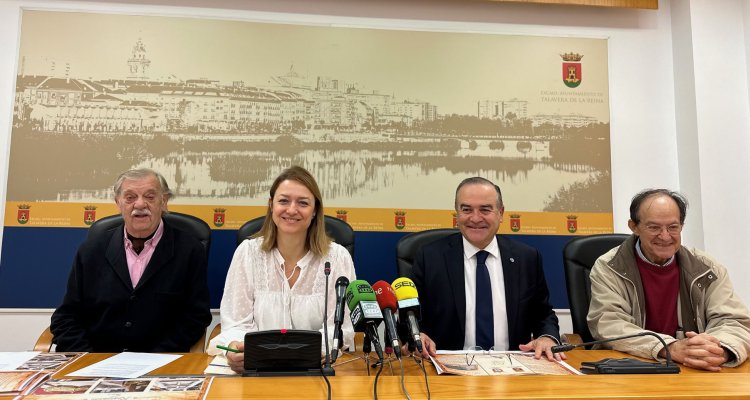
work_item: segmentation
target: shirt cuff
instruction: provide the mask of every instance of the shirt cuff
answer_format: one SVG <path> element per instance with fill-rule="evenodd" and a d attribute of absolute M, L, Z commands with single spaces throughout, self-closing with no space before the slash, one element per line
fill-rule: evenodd
<path fill-rule="evenodd" d="M 539 336 L 540 338 L 543 337 L 548 337 L 552 339 L 557 344 L 555 345 L 559 345 L 561 344 L 559 340 L 555 337 L 551 335 L 545 334 Z"/>

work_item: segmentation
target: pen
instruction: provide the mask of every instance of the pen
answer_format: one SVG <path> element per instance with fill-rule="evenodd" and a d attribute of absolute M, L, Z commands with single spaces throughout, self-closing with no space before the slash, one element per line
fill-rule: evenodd
<path fill-rule="evenodd" d="M 225 346 L 219 345 L 215 346 L 219 349 L 224 350 L 230 352 L 237 353 L 241 353 L 241 351 L 237 349 L 231 348 Z"/>

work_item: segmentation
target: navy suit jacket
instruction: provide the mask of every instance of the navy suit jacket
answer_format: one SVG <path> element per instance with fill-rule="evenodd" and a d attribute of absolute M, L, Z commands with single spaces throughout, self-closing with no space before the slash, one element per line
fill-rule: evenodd
<path fill-rule="evenodd" d="M 446 350 L 463 350 L 465 333 L 466 301 L 464 277 L 464 253 L 461 233 L 458 233 L 423 246 L 417 253 L 412 271 L 412 278 L 418 291 L 421 307 L 421 328 L 436 344 L 437 349 Z M 559 341 L 559 331 L 558 320 L 549 301 L 549 293 L 542 266 L 542 258 L 537 250 L 525 244 L 496 235 L 501 256 L 505 287 L 506 309 L 509 333 L 509 350 L 517 350 L 520 344 L 526 344 L 533 338 L 548 334 Z"/>
<path fill-rule="evenodd" d="M 124 351 L 155 352 L 188 352 L 191 346 L 201 338 L 211 320 L 207 282 L 207 262 L 205 249 L 193 235 L 173 228 L 164 221 L 164 231 L 151 259 L 136 287 L 132 287 L 123 242 L 123 224 L 96 237 L 88 239 L 79 247 L 69 276 L 66 293 L 62 303 L 52 316 L 51 328 L 58 351 L 119 352 Z"/>

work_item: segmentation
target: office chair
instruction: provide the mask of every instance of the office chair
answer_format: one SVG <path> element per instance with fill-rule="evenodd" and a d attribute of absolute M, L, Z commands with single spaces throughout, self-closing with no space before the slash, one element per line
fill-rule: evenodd
<path fill-rule="evenodd" d="M 588 328 L 587 321 L 587 315 L 591 298 L 591 282 L 589 276 L 591 270 L 596 260 L 602 255 L 613 248 L 618 246 L 631 235 L 625 234 L 599 234 L 601 235 L 582 236 L 571 239 L 563 248 L 563 257 L 568 297 L 574 333 L 578 334 L 583 342 L 588 342 L 594 340 Z"/>
<path fill-rule="evenodd" d="M 411 277 L 411 271 L 413 267 L 415 257 L 418 250 L 424 245 L 434 241 L 459 232 L 459 230 L 454 228 L 442 228 L 410 233 L 402 237 L 396 244 L 396 259 L 397 275 L 400 277 Z"/>
<path fill-rule="evenodd" d="M 217 323 L 212 329 L 208 337 L 207 341 L 209 342 L 221 333 L 221 323 Z"/>
<path fill-rule="evenodd" d="M 206 349 L 207 340 L 206 339 L 206 334 L 204 331 L 204 334 L 200 337 L 196 343 L 192 345 L 189 351 L 191 353 L 205 353 Z"/>
<path fill-rule="evenodd" d="M 196 217 L 186 214 L 175 212 L 162 213 L 162 217 L 166 223 L 175 228 L 193 234 L 201 243 L 205 248 L 207 257 L 210 246 L 211 238 L 211 228 L 206 222 Z M 122 216 L 118 214 L 102 218 L 94 222 L 89 228 L 87 237 L 92 237 L 114 229 L 123 222 Z"/>
<path fill-rule="evenodd" d="M 41 333 L 36 342 L 33 348 L 33 351 L 45 352 L 49 352 L 53 344 L 53 336 L 48 325 L 45 330 Z"/>
<path fill-rule="evenodd" d="M 336 243 L 344 247 L 354 259 L 354 250 L 355 238 L 353 228 L 345 221 L 326 215 L 324 217 L 326 234 Z M 266 217 L 262 216 L 246 222 L 237 230 L 237 246 L 254 234 L 260 230 Z"/>

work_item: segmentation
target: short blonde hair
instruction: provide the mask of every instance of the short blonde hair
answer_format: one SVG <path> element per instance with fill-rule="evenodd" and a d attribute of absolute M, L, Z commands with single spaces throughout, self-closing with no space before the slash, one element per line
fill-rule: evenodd
<path fill-rule="evenodd" d="M 327 254 L 330 246 L 331 240 L 327 235 L 325 229 L 325 223 L 322 198 L 318 184 L 312 175 L 305 169 L 299 166 L 293 166 L 286 169 L 276 178 L 271 187 L 270 192 L 270 200 L 267 209 L 265 220 L 259 232 L 252 237 L 263 237 L 262 250 L 269 251 L 276 247 L 277 235 L 277 228 L 272 218 L 272 201 L 279 186 L 283 182 L 289 180 L 297 182 L 306 187 L 313 195 L 315 199 L 314 214 L 310 225 L 307 231 L 307 245 L 312 252 L 317 256 L 323 256 Z"/>

